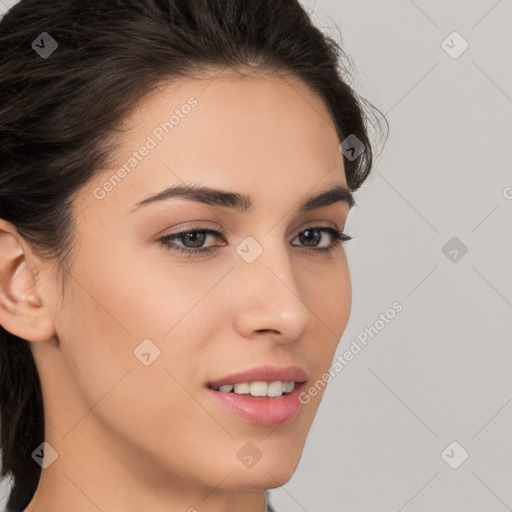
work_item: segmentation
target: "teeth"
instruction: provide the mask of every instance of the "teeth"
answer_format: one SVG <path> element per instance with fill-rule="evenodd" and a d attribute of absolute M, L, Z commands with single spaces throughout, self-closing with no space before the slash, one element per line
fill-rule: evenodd
<path fill-rule="evenodd" d="M 283 391 L 287 393 L 288 393 L 294 390 L 295 386 L 295 382 L 293 381 L 283 382 Z"/>
<path fill-rule="evenodd" d="M 240 383 L 232 385 L 223 385 L 216 389 L 217 391 L 229 393 L 232 392 L 242 395 L 250 394 L 251 396 L 258 397 L 264 396 L 273 397 L 277 397 L 282 396 L 283 393 L 289 393 L 295 389 L 295 381 L 276 381 L 268 383 L 261 381 L 256 381 L 248 383 Z"/>
<path fill-rule="evenodd" d="M 283 382 L 279 381 L 275 381 L 277 382 L 272 382 L 268 384 L 267 389 L 267 393 L 269 397 L 272 397 L 281 396 L 284 390 Z M 252 389 L 252 384 L 251 387 Z"/>
<path fill-rule="evenodd" d="M 253 396 L 268 396 L 268 384 L 265 382 L 259 381 L 255 381 L 257 382 L 252 382 L 250 385 L 250 394 Z"/>
<path fill-rule="evenodd" d="M 248 383 L 242 383 L 240 384 L 235 384 L 234 387 L 234 392 L 237 394 L 248 394 L 250 391 L 250 384 Z"/>

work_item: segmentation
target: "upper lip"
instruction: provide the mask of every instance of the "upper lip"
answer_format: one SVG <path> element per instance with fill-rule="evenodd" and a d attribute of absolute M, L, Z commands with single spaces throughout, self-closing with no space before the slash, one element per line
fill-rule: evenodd
<path fill-rule="evenodd" d="M 269 365 L 262 365 L 245 371 L 234 373 L 210 382 L 209 386 L 215 389 L 223 385 L 261 381 L 265 382 L 284 381 L 305 382 L 307 379 L 307 374 L 303 368 L 297 366 L 279 367 Z"/>

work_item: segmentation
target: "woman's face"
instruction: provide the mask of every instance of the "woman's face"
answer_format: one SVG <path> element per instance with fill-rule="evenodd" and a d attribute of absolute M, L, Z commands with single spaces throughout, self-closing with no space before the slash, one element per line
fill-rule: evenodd
<path fill-rule="evenodd" d="M 104 170 L 79 192 L 74 201 L 77 234 L 64 303 L 52 311 L 58 343 L 42 342 L 32 344 L 44 388 L 48 442 L 59 452 L 59 458 L 47 471 L 59 467 L 93 499 L 95 489 L 108 481 L 172 488 L 264 489 L 280 486 L 293 475 L 324 389 L 302 406 L 297 393 L 312 386 L 327 371 L 350 314 L 351 286 L 345 250 L 328 230 L 343 230 L 350 206 L 341 194 L 331 194 L 329 201 L 304 203 L 331 188 L 347 186 L 338 137 L 328 111 L 319 98 L 296 79 L 265 75 L 242 78 L 226 72 L 221 76 L 186 81 L 162 87 L 142 102 L 127 122 L 126 138 L 112 169 Z M 226 384 L 277 381 L 298 381 L 289 397 L 252 397 L 210 389 Z M 171 187 L 196 187 L 203 192 L 174 195 L 139 204 Z M 249 392 L 264 393 L 267 385 L 254 384 Z M 298 366 L 302 372 L 279 374 L 279 370 Z M 283 392 L 279 383 L 268 386 L 271 394 Z M 252 375 L 230 376 L 255 369 Z"/>

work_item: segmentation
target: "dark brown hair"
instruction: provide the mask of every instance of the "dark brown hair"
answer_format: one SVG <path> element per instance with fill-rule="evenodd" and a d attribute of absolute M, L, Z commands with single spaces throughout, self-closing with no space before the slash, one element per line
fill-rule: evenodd
<path fill-rule="evenodd" d="M 11 223 L 40 257 L 56 259 L 64 282 L 73 247 L 72 197 L 101 169 L 107 168 L 124 120 L 140 100 L 160 84 L 185 77 L 193 77 L 206 69 L 240 68 L 291 73 L 300 78 L 326 103 L 341 141 L 354 134 L 364 145 L 364 152 L 356 159 L 344 158 L 347 183 L 351 190 L 357 190 L 366 179 L 372 166 L 372 149 L 367 125 L 370 120 L 385 121 L 376 108 L 353 91 L 345 62 L 350 62 L 338 42 L 315 27 L 298 0 L 61 0 L 55 3 L 44 0 L 20 0 L 0 21 L 0 217 Z M 44 415 L 40 381 L 28 342 L 10 333 L 0 326 L 0 390 L 2 477 L 11 477 L 13 484 L 8 505 L 8 511 L 22 510 L 32 500 L 42 470 L 30 455 L 44 441 Z M 50 55 L 41 55 L 33 45 L 46 37 L 44 31 L 59 45 Z"/>

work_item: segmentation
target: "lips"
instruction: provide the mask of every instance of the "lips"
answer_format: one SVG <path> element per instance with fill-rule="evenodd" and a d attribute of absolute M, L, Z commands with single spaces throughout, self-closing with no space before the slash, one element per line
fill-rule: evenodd
<path fill-rule="evenodd" d="M 301 368 L 297 366 L 279 367 L 268 365 L 264 365 L 241 372 L 231 374 L 227 376 L 216 379 L 208 383 L 209 388 L 216 389 L 224 385 L 231 385 L 243 383 L 259 381 L 268 383 L 278 381 L 288 382 L 293 381 L 301 384 L 307 380 L 307 373 Z"/>

